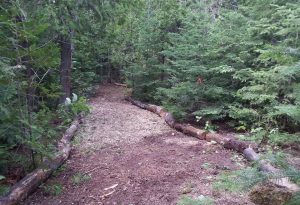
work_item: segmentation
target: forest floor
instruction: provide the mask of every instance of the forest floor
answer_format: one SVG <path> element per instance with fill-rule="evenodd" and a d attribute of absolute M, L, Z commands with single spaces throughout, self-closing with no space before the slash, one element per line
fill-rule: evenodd
<path fill-rule="evenodd" d="M 70 158 L 62 168 L 22 204 L 54 205 L 59 204 L 69 205 L 74 204 L 114 204 L 119 205 L 123 204 L 146 205 L 165 205 L 176 204 L 184 196 L 189 196 L 195 198 L 203 196 L 213 198 L 216 204 L 228 205 L 241 204 L 252 204 L 246 194 L 232 194 L 213 190 L 213 182 L 217 174 L 226 170 L 234 170 L 245 166 L 245 162 L 238 154 L 225 149 L 218 145 L 187 136 L 168 127 L 163 120 L 155 114 L 132 105 L 124 100 L 126 90 L 122 87 L 108 85 L 101 86 L 96 97 L 90 100 L 91 112 L 86 118 L 84 123 L 74 139 L 74 146 Z"/>

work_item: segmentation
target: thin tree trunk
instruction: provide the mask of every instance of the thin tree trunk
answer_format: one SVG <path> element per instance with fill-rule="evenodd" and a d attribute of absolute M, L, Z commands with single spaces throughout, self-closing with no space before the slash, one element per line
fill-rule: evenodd
<path fill-rule="evenodd" d="M 26 69 L 27 83 L 28 83 L 27 88 L 26 96 L 27 100 L 28 112 L 30 113 L 34 111 L 35 103 L 35 94 L 36 90 L 34 86 L 34 73 L 30 64 L 28 63 L 24 63 L 25 67 L 26 65 Z"/>
<path fill-rule="evenodd" d="M 22 56 L 23 57 L 18 57 L 17 61 L 26 67 L 25 76 L 26 74 L 27 84 L 26 93 L 27 119 L 28 123 L 27 127 L 25 124 L 24 135 L 24 136 L 28 136 L 30 141 L 32 140 L 32 113 L 34 112 L 35 106 L 35 98 L 36 90 L 34 82 L 35 75 L 31 62 L 29 46 L 30 47 L 29 41 L 26 37 L 20 44 L 22 48 L 26 51 L 26 55 Z M 28 146 L 29 152 L 33 168 L 36 168 L 35 159 L 35 152 L 32 147 Z M 16 19 L 17 22 L 22 23 L 23 30 L 26 31 L 25 25 L 24 22 L 26 21 L 26 17 L 22 15 L 23 16 L 17 16 Z M 20 38 L 19 34 L 16 38 Z M 18 45 L 16 48 L 18 49 Z M 20 54 L 18 51 L 18 55 Z"/>
<path fill-rule="evenodd" d="M 61 37 L 60 40 L 60 44 L 61 52 L 60 50 L 61 55 L 60 72 L 60 78 L 61 88 L 62 94 L 60 100 L 61 103 L 64 102 L 67 97 L 70 97 L 71 93 L 71 79 L 72 59 L 72 50 L 71 39 L 67 37 Z"/>

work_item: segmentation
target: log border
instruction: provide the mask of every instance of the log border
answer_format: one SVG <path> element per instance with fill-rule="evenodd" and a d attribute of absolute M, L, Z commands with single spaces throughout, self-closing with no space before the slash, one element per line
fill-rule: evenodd
<path fill-rule="evenodd" d="M 57 146 L 58 151 L 53 159 L 44 159 L 42 167 L 38 168 L 27 175 L 10 189 L 9 193 L 0 198 L 0 205 L 14 205 L 27 198 L 40 184 L 48 179 L 54 171 L 58 169 L 69 157 L 71 149 L 71 142 L 82 121 L 82 117 L 80 114 L 72 123 L 63 135 Z M 224 148 L 234 150 L 243 154 L 246 159 L 251 162 L 258 162 L 260 170 L 269 173 L 280 173 L 280 170 L 274 167 L 269 163 L 264 160 L 261 160 L 258 154 L 253 150 L 257 148 L 257 144 L 249 143 L 242 141 L 223 137 L 219 134 L 208 133 L 207 131 L 199 129 L 188 124 L 177 123 L 173 117 L 172 113 L 168 112 L 162 107 L 151 104 L 146 104 L 127 96 L 125 99 L 138 107 L 152 112 L 162 117 L 169 126 L 174 129 L 185 134 L 195 137 L 201 140 L 212 141 L 222 145 Z M 272 180 L 273 183 L 288 188 L 293 193 L 298 192 L 300 189 L 298 185 L 291 182 L 286 177 L 280 179 Z"/>
<path fill-rule="evenodd" d="M 163 118 L 168 125 L 172 128 L 178 131 L 201 140 L 214 141 L 219 144 L 223 146 L 224 148 L 236 151 L 240 153 L 250 162 L 256 162 L 259 166 L 259 170 L 267 173 L 278 174 L 278 176 L 281 172 L 280 170 L 274 167 L 267 161 L 260 158 L 259 154 L 256 153 L 255 150 L 258 150 L 258 145 L 254 143 L 247 142 L 235 139 L 223 137 L 222 135 L 215 133 L 210 133 L 206 131 L 192 126 L 188 124 L 177 123 L 171 113 L 166 111 L 163 107 L 151 104 L 147 104 L 140 102 L 142 101 L 135 100 L 131 97 L 127 96 L 125 99 L 134 105 L 142 109 L 147 110 L 156 114 Z M 300 187 L 296 184 L 289 181 L 288 177 L 283 177 L 285 178 L 281 178 L 274 180 L 269 180 L 274 184 L 285 187 L 293 193 L 300 191 Z"/>
<path fill-rule="evenodd" d="M 83 116 L 80 114 L 71 124 L 69 128 L 65 132 L 60 140 L 57 145 L 57 152 L 53 159 L 45 158 L 41 166 L 28 174 L 16 184 L 12 186 L 10 190 L 5 196 L 0 198 L 0 205 L 14 205 L 25 199 L 33 192 L 37 189 L 40 184 L 48 179 L 54 171 L 58 169 L 69 157 L 71 150 L 71 142 L 82 121 Z"/>

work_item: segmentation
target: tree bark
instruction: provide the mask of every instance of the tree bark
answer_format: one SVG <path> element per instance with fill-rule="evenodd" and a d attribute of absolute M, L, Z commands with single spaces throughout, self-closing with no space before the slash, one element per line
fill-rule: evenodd
<path fill-rule="evenodd" d="M 60 38 L 60 42 L 59 42 L 61 50 L 60 51 L 61 56 L 60 71 L 60 78 L 61 88 L 62 94 L 60 99 L 60 103 L 62 103 L 66 100 L 65 99 L 71 96 L 71 79 L 72 59 L 72 47 L 71 40 L 69 37 L 65 37 L 61 36 Z"/>

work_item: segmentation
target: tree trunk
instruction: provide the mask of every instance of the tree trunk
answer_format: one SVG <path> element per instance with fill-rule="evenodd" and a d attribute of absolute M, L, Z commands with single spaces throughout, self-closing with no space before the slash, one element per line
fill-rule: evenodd
<path fill-rule="evenodd" d="M 60 40 L 60 48 L 61 48 L 60 52 L 61 56 L 60 71 L 60 79 L 62 95 L 61 94 L 60 102 L 63 103 L 67 97 L 70 97 L 71 93 L 71 79 L 72 59 L 72 50 L 71 39 L 68 37 L 61 37 Z"/>
<path fill-rule="evenodd" d="M 35 93 L 36 91 L 33 78 L 34 78 L 34 73 L 30 65 L 26 63 L 26 69 L 27 81 L 28 85 L 27 87 L 27 91 L 26 96 L 27 94 L 27 100 L 28 112 L 33 112 L 35 107 Z"/>
<path fill-rule="evenodd" d="M 25 95 L 27 110 L 27 116 L 23 118 L 27 118 L 28 125 L 23 124 L 24 128 L 24 136 L 28 137 L 31 142 L 32 138 L 32 113 L 34 112 L 35 106 L 35 96 L 36 92 L 35 83 L 35 73 L 33 69 L 32 62 L 31 63 L 32 60 L 30 56 L 30 44 L 28 39 L 27 38 L 23 39 L 23 37 L 19 34 L 17 34 L 16 38 L 21 40 L 20 46 L 25 54 L 22 55 L 21 57 L 19 51 L 16 52 L 19 54 L 17 61 L 20 64 L 25 66 L 26 68 L 25 75 L 27 80 L 26 93 L 26 97 Z M 24 22 L 26 22 L 26 17 L 23 15 L 21 15 L 16 17 L 16 22 L 21 23 L 22 23 L 23 32 L 27 30 L 26 29 Z M 35 153 L 32 147 L 29 146 L 28 148 L 30 152 L 31 163 L 32 163 L 33 168 L 36 168 L 35 159 Z M 16 47 L 17 51 L 19 47 L 19 46 Z"/>

